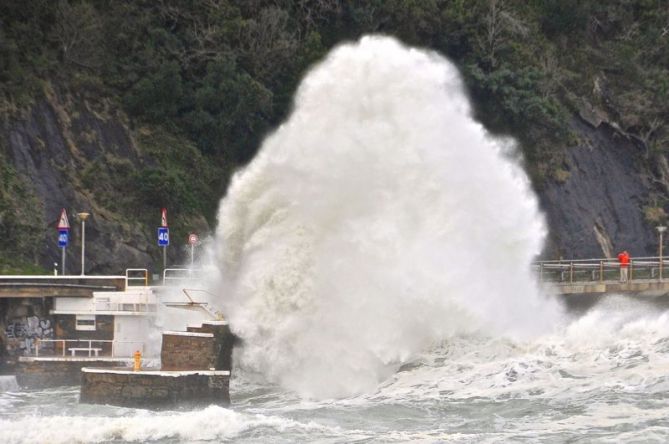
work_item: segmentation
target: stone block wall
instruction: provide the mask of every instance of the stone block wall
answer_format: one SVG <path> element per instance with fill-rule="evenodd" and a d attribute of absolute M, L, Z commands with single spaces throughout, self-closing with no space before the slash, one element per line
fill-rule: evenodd
<path fill-rule="evenodd" d="M 201 327 L 188 327 L 189 332 L 213 333 L 215 340 L 215 347 L 214 351 L 215 357 L 215 362 L 214 367 L 218 370 L 226 370 L 230 371 L 232 366 L 232 353 L 235 340 L 235 336 L 231 331 L 226 321 L 204 321 Z"/>
<path fill-rule="evenodd" d="M 215 347 L 216 349 L 214 334 L 208 333 L 164 332 L 161 353 L 162 370 L 169 370 L 173 371 L 184 370 L 207 370 L 215 368 L 216 362 Z"/>
<path fill-rule="evenodd" d="M 100 369 L 86 368 L 82 370 L 81 402 L 119 405 L 133 407 L 150 407 L 155 408 L 181 406 L 191 404 L 229 404 L 229 383 L 231 360 L 234 337 L 225 321 L 204 322 L 201 327 L 190 327 L 187 332 L 164 332 L 161 353 L 162 369 L 158 371 L 143 370 L 135 371 L 116 369 Z"/>
<path fill-rule="evenodd" d="M 83 369 L 82 374 L 82 381 L 80 401 L 86 403 L 119 405 L 131 407 L 145 407 L 160 408 L 190 405 L 204 405 L 211 404 L 228 405 L 230 401 L 229 396 L 229 371 L 188 371 L 180 372 L 144 371 L 140 372 L 94 369 Z"/>

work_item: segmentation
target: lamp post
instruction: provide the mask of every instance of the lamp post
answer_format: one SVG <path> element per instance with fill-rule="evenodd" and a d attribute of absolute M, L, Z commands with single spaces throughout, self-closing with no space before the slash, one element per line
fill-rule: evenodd
<path fill-rule="evenodd" d="M 77 214 L 81 222 L 82 230 L 82 236 L 81 240 L 82 244 L 81 251 L 81 275 L 83 276 L 85 273 L 85 223 L 87 219 L 91 214 L 86 212 L 81 212 Z"/>
<path fill-rule="evenodd" d="M 667 226 L 658 226 L 656 228 L 659 233 L 659 264 L 660 262 L 659 269 L 659 278 L 661 282 L 663 279 L 663 233 L 667 230 Z"/>

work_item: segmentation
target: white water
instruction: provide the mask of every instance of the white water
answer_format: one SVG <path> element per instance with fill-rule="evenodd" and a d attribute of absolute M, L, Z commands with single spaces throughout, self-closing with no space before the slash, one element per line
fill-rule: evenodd
<path fill-rule="evenodd" d="M 0 375 L 0 393 L 10 391 L 14 391 L 19 389 L 15 376 L 11 375 Z"/>
<path fill-rule="evenodd" d="M 306 76 L 298 90 L 292 115 L 264 143 L 256 159 L 234 178 L 219 213 L 216 262 L 222 273 L 217 293 L 224 294 L 223 310 L 245 345 L 236 363 L 307 397 L 326 398 L 369 392 L 402 365 L 433 344 L 460 334 L 483 331 L 492 335 L 530 336 L 557 326 L 561 311 L 555 302 L 541 295 L 530 272 L 530 262 L 541 250 L 546 228 L 527 178 L 514 157 L 511 143 L 493 138 L 473 118 L 457 68 L 437 54 L 405 47 L 387 37 L 365 37 L 359 42 L 338 47 Z"/>
<path fill-rule="evenodd" d="M 363 442 L 557 442 L 667 442 L 669 435 L 669 318 L 668 307 L 612 295 L 583 315 L 574 315 L 562 332 L 531 339 L 516 339 L 478 334 L 459 335 L 418 354 L 409 366 L 392 375 L 370 393 L 344 399 L 312 401 L 300 399 L 294 393 L 236 372 L 231 388 L 232 408 L 211 407 L 190 411 L 149 412 L 144 410 L 77 404 L 78 388 L 0 394 L 0 443 L 61 443 L 148 442 L 163 443 L 186 442 L 325 442 L 336 443 Z"/>

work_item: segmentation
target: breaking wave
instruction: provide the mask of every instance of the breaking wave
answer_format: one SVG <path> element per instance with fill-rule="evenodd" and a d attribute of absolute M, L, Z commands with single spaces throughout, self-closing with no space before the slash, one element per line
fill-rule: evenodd
<path fill-rule="evenodd" d="M 521 337 L 546 332 L 558 324 L 563 312 L 557 302 L 541 294 L 530 270 L 531 261 L 542 249 L 546 228 L 534 194 L 509 141 L 492 137 L 474 118 L 457 67 L 436 53 L 405 47 L 390 37 L 371 36 L 335 49 L 306 75 L 299 88 L 291 116 L 265 141 L 253 162 L 235 176 L 220 208 L 214 255 L 221 279 L 214 284 L 233 329 L 245 342 L 235 363 L 306 397 L 329 398 L 368 392 L 424 350 L 450 337 L 484 331 L 487 335 Z"/>

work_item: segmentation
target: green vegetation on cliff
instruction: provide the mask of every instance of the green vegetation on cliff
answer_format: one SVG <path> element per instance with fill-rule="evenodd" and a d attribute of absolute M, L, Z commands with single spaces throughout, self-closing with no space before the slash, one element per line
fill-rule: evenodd
<path fill-rule="evenodd" d="M 109 0 L 29 0 L 0 3 L 0 113 L 7 119 L 16 118 L 44 94 L 46 86 L 52 84 L 74 96 L 91 101 L 108 100 L 128 116 L 132 134 L 143 158 L 153 159 L 130 168 L 119 158 L 99 158 L 82 169 L 80 183 L 100 199 L 118 194 L 112 182 L 123 188 L 127 201 L 111 199 L 110 212 L 154 202 L 201 216 L 213 224 L 216 201 L 224 192 L 230 173 L 253 158 L 264 135 L 290 111 L 292 95 L 304 71 L 337 43 L 368 33 L 382 33 L 396 36 L 408 44 L 432 48 L 450 57 L 459 65 L 475 103 L 478 116 L 493 131 L 511 134 L 520 142 L 537 187 L 545 180 L 564 181 L 566 172 L 561 166 L 563 148 L 575 143 L 569 121 L 578 114 L 590 121 L 609 123 L 644 148 L 649 164 L 666 149 L 669 132 L 666 123 L 669 106 L 669 10 L 663 0 L 614 0 L 606 2 L 571 0 L 294 0 L 173 0 L 124 2 Z M 22 220 L 16 199 L 4 199 L 19 182 L 3 181 L 0 217 Z M 7 178 L 12 168 L 3 166 Z"/>

